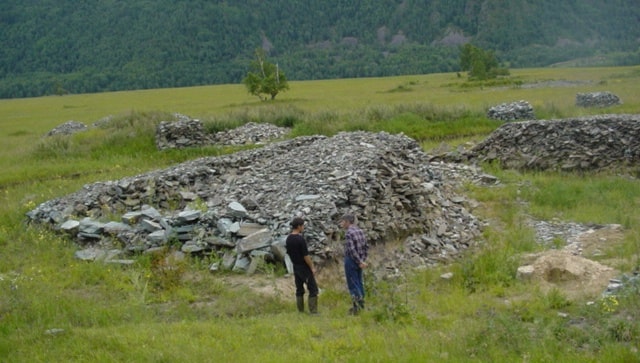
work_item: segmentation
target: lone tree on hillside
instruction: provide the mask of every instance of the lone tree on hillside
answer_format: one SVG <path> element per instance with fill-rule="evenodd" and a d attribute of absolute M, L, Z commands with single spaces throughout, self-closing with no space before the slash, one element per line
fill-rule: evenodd
<path fill-rule="evenodd" d="M 266 100 L 269 95 L 272 101 L 280 92 L 290 89 L 284 72 L 280 70 L 278 65 L 267 61 L 264 50 L 258 47 L 255 52 L 255 58 L 250 65 L 250 70 L 243 81 L 249 93 L 256 96 L 262 100 Z"/>
<path fill-rule="evenodd" d="M 461 48 L 460 59 L 460 66 L 463 71 L 468 71 L 469 78 L 475 80 L 483 80 L 495 78 L 499 75 L 508 75 L 509 73 L 508 69 L 499 67 L 497 59 L 492 51 L 484 50 L 467 43 Z"/>

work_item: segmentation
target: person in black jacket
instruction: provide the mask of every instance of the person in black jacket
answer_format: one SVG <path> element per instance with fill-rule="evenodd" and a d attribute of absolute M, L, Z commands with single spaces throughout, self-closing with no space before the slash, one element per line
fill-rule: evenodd
<path fill-rule="evenodd" d="M 299 312 L 304 312 L 304 302 L 305 284 L 309 293 L 308 304 L 310 314 L 317 314 L 317 298 L 319 290 L 315 278 L 315 271 L 313 263 L 309 255 L 307 244 L 305 239 L 302 234 L 304 230 L 304 219 L 297 217 L 292 220 L 291 225 L 292 230 L 286 240 L 286 250 L 293 264 L 296 290 L 296 298 L 297 308 Z"/>

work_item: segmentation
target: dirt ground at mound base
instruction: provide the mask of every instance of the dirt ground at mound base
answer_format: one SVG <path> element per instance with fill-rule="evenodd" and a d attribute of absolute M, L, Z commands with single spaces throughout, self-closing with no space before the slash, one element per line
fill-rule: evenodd
<path fill-rule="evenodd" d="M 621 261 L 602 259 L 604 252 L 622 241 L 624 235 L 621 227 L 613 225 L 585 232 L 575 237 L 570 244 L 559 250 L 548 250 L 543 252 L 522 256 L 521 265 L 528 265 L 534 267 L 530 279 L 539 285 L 542 291 L 548 291 L 554 288 L 558 289 L 566 296 L 572 299 L 585 298 L 596 298 L 606 290 L 610 279 L 615 278 L 619 273 L 614 267 Z M 243 287 L 265 296 L 280 296 L 286 298 L 295 296 L 295 287 L 292 275 L 277 277 L 262 274 L 246 275 L 225 275 L 224 280 L 226 285 L 232 288 L 237 287 Z M 337 261 L 318 267 L 317 278 L 318 284 L 321 290 L 327 287 L 346 290 L 341 262 Z M 375 261 L 385 259 L 380 254 L 390 253 L 389 246 L 382 247 L 376 245 L 371 249 L 372 265 Z"/>

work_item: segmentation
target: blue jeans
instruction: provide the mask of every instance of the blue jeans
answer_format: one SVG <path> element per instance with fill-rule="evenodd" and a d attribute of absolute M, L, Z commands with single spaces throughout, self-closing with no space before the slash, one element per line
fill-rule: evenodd
<path fill-rule="evenodd" d="M 363 283 L 362 270 L 351 257 L 345 256 L 344 263 L 345 271 L 345 275 L 349 292 L 354 301 L 359 301 L 363 300 L 365 292 Z"/>

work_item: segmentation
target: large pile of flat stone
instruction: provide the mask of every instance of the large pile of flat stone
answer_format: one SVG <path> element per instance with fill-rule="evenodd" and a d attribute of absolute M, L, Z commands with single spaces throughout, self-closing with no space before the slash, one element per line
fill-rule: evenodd
<path fill-rule="evenodd" d="M 482 162 L 498 162 L 502 167 L 516 169 L 551 170 L 594 170 L 624 166 L 637 166 L 640 161 L 640 114 L 610 114 L 554 120 L 524 121 L 504 124 L 496 130 L 487 138 L 469 150 L 459 153 L 450 153 L 446 155 L 434 156 L 434 160 Z"/>
<path fill-rule="evenodd" d="M 621 101 L 618 96 L 610 92 L 604 91 L 606 92 L 580 93 L 576 94 L 576 105 L 580 107 L 607 107 L 619 104 L 621 104 Z"/>
<path fill-rule="evenodd" d="M 119 180 L 93 183 L 72 194 L 43 203 L 27 214 L 31 221 L 47 224 L 68 234 L 82 246 L 102 246 L 101 257 L 112 260 L 120 260 L 129 253 L 150 250 L 177 243 L 185 253 L 209 254 L 220 257 L 220 266 L 238 270 L 248 270 L 261 260 L 285 261 L 282 244 L 289 231 L 289 223 L 293 216 L 304 216 L 307 222 L 305 234 L 312 254 L 320 262 L 338 258 L 342 250 L 338 220 L 346 212 L 354 213 L 372 243 L 382 243 L 397 238 L 407 239 L 410 248 L 396 253 L 399 261 L 410 261 L 412 266 L 438 263 L 451 260 L 472 243 L 479 234 L 481 223 L 466 209 L 472 203 L 453 191 L 457 176 L 465 178 L 479 173 L 473 167 L 463 166 L 446 167 L 445 163 L 429 164 L 427 156 L 415 141 L 403 135 L 357 132 L 339 134 L 330 138 L 321 136 L 301 137 L 225 156 L 201 158 L 170 168 Z"/>
<path fill-rule="evenodd" d="M 534 120 L 535 118 L 534 112 L 532 107 L 529 102 L 522 100 L 521 101 L 509 103 L 504 103 L 490 108 L 487 113 L 487 117 L 492 119 L 505 121 L 528 120 Z"/>

